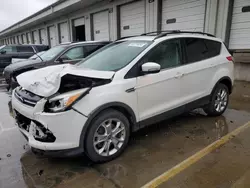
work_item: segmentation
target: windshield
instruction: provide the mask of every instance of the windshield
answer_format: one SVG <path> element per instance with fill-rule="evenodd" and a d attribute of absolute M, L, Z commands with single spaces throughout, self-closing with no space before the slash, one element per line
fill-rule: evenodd
<path fill-rule="evenodd" d="M 63 50 L 67 47 L 63 46 L 57 46 L 55 47 L 54 47 L 47 51 L 41 55 L 40 56 L 43 60 L 44 61 L 49 61 L 53 59 L 54 58 L 63 51 L 65 51 Z"/>
<path fill-rule="evenodd" d="M 106 71 L 117 71 L 126 66 L 153 42 L 149 41 L 121 41 L 112 44 L 100 51 L 92 55 L 78 64 L 81 68 L 86 68 L 95 70 Z"/>

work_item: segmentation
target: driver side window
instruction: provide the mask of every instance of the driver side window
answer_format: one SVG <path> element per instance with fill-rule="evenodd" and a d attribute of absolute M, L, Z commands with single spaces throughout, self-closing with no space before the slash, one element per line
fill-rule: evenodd
<path fill-rule="evenodd" d="M 149 62 L 153 62 L 157 63 L 161 65 L 161 70 L 166 69 L 178 66 L 181 64 L 180 57 L 180 43 L 179 39 L 175 39 L 171 40 L 165 41 L 159 44 L 155 47 L 144 57 L 143 62 L 144 63 Z"/>
<path fill-rule="evenodd" d="M 74 48 L 73 48 L 69 50 L 60 57 L 62 60 L 66 60 L 66 61 L 83 59 L 84 57 L 84 51 L 83 47 L 76 47 Z"/>

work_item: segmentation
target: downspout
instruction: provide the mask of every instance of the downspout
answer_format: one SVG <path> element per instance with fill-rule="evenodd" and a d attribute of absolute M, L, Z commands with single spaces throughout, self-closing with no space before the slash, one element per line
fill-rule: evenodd
<path fill-rule="evenodd" d="M 225 43 L 227 47 L 229 47 L 229 43 L 231 31 L 232 22 L 233 12 L 234 0 L 229 0 L 228 10 L 227 21 L 226 26 L 225 39 Z"/>

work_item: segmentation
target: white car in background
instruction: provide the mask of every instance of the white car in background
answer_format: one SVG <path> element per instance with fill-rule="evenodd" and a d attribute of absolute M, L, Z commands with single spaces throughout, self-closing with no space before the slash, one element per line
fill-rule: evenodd
<path fill-rule="evenodd" d="M 17 77 L 20 86 L 13 92 L 12 103 L 17 124 L 34 152 L 40 154 L 60 156 L 64 155 L 69 156 L 86 153 L 89 158 L 96 162 L 103 162 L 111 160 L 119 156 L 127 146 L 131 133 L 146 126 L 200 107 L 204 109 L 207 114 L 213 116 L 218 116 L 224 113 L 228 105 L 229 96 L 232 91 L 234 79 L 233 74 L 234 70 L 233 59 L 222 41 L 208 34 L 196 32 L 172 31 L 159 34 L 151 33 L 136 37 L 121 39 L 95 53 L 77 65 L 65 65 L 53 66 L 28 72 Z"/>

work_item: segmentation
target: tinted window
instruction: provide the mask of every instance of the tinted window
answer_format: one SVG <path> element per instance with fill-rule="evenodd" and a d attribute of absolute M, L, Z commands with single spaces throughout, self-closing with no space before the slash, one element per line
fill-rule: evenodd
<path fill-rule="evenodd" d="M 69 50 L 63 55 L 62 54 L 61 59 L 66 60 L 73 60 L 82 59 L 84 58 L 84 54 L 83 47 L 77 47 L 73 48 Z"/>
<path fill-rule="evenodd" d="M 34 51 L 32 47 L 30 46 L 18 46 L 17 49 L 18 52 L 27 53 L 33 53 Z"/>
<path fill-rule="evenodd" d="M 158 45 L 149 52 L 143 59 L 143 63 L 149 62 L 153 62 L 157 63 L 161 65 L 161 69 L 172 68 L 170 67 L 175 67 L 181 64 L 180 57 L 180 44 L 179 40 L 170 40 L 168 41 L 162 42 L 162 43 Z"/>
<path fill-rule="evenodd" d="M 6 46 L 0 50 L 1 51 L 5 51 L 7 55 L 9 53 L 17 52 L 17 50 L 15 46 Z"/>
<path fill-rule="evenodd" d="M 207 59 L 215 56 L 220 54 L 221 44 L 221 43 L 215 41 L 202 39 L 196 38 L 189 38 L 185 39 L 185 40 L 187 56 L 187 62 L 190 63 L 191 63 Z"/>
<path fill-rule="evenodd" d="M 49 50 L 49 47 L 47 46 L 36 46 L 36 48 L 38 51 L 39 52 L 45 51 Z"/>
<path fill-rule="evenodd" d="M 84 49 L 85 53 L 85 57 L 86 57 L 94 52 L 99 49 L 103 47 L 105 45 L 88 45 L 90 46 L 85 46 Z"/>
<path fill-rule="evenodd" d="M 216 41 L 208 40 L 204 40 L 206 47 L 208 48 L 208 52 L 207 57 L 209 58 L 214 57 L 220 54 L 221 48 L 221 43 Z"/>

